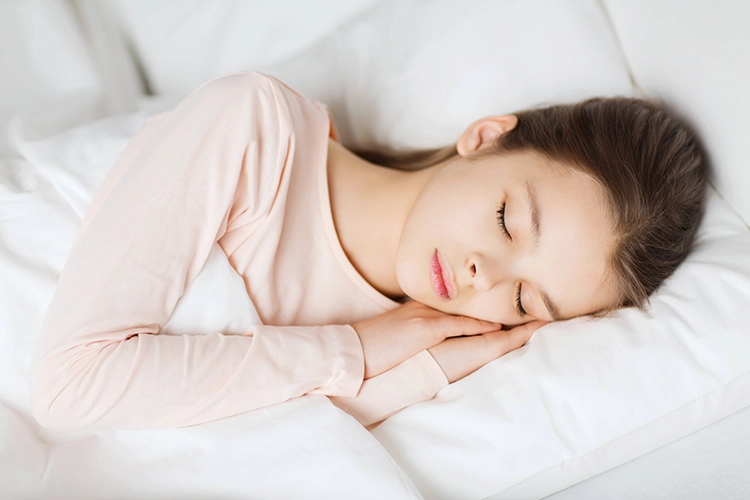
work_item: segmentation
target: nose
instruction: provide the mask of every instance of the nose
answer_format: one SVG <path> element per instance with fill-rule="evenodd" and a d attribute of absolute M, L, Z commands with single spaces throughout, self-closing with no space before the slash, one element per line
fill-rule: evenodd
<path fill-rule="evenodd" d="M 468 263 L 471 283 L 472 286 L 479 291 L 487 291 L 493 288 L 499 279 L 493 275 L 498 274 L 491 270 L 489 263 L 479 257 L 473 256 Z"/>

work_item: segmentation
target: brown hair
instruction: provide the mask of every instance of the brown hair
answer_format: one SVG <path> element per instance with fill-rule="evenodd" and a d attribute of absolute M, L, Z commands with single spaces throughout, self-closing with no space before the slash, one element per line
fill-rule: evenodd
<path fill-rule="evenodd" d="M 604 187 L 610 207 L 616 239 L 609 267 L 619 285 L 622 299 L 616 307 L 643 306 L 651 293 L 657 289 L 688 256 L 703 214 L 709 170 L 704 150 L 690 127 L 663 105 L 643 99 L 618 97 L 589 99 L 576 104 L 552 106 L 515 113 L 518 118 L 516 127 L 498 138 L 482 157 L 513 152 L 534 151 L 590 175 Z M 458 154 L 455 144 L 443 148 L 408 152 L 354 150 L 360 157 L 379 165 L 408 170 L 416 170 L 436 164 Z"/>

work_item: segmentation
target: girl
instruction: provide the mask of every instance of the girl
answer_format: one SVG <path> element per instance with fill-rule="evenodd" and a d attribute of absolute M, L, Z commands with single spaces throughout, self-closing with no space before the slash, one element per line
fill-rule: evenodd
<path fill-rule="evenodd" d="M 687 255 L 702 212 L 706 177 L 705 162 L 694 137 L 675 119 L 649 102 L 631 99 L 601 99 L 502 116 L 488 116 L 470 124 L 452 147 L 406 156 L 410 168 L 394 169 L 399 159 L 364 151 L 359 157 L 341 145 L 328 108 L 262 73 L 233 73 L 202 84 L 173 109 L 151 117 L 132 138 L 96 194 L 79 229 L 45 317 L 32 363 L 31 400 L 34 418 L 49 428 L 156 428 L 188 426 L 223 418 L 311 393 L 323 394 L 369 428 L 405 406 L 434 397 L 437 390 L 525 343 L 536 329 L 547 322 L 641 305 Z M 263 322 L 243 334 L 169 335 L 160 332 L 184 292 L 201 270 L 216 241 L 241 277 Z"/>

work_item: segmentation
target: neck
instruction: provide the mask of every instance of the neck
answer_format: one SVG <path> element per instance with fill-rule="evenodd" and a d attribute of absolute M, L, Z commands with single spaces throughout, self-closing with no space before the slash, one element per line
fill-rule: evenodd
<path fill-rule="evenodd" d="M 363 278 L 382 294 L 394 300 L 401 301 L 405 296 L 396 277 L 396 258 L 401 232 L 412 206 L 424 186 L 441 164 L 414 172 L 402 171 L 373 164 L 360 158 L 336 141 L 329 140 L 328 153 L 328 181 L 332 214 L 338 238 L 347 257 Z"/>

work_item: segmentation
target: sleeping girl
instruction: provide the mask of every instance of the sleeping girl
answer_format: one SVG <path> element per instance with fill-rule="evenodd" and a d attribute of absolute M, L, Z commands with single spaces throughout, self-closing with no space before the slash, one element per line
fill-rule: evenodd
<path fill-rule="evenodd" d="M 172 109 L 150 117 L 128 143 L 97 192 L 81 224 L 45 316 L 33 359 L 30 393 L 34 417 L 45 427 L 60 429 L 134 429 L 184 427 L 220 419 L 309 394 L 321 394 L 369 428 L 406 406 L 432 398 L 438 390 L 526 343 L 535 330 L 547 323 L 585 315 L 603 316 L 621 307 L 640 307 L 688 255 L 703 211 L 708 169 L 696 137 L 680 120 L 655 103 L 631 98 L 605 98 L 477 119 L 447 148 L 403 154 L 350 150 L 341 144 L 327 105 L 303 96 L 275 78 L 255 71 L 225 75 L 202 84 Z M 243 334 L 170 335 L 160 331 L 201 269 L 216 242 L 242 279 L 262 321 Z"/>

